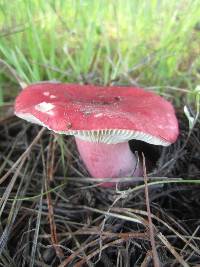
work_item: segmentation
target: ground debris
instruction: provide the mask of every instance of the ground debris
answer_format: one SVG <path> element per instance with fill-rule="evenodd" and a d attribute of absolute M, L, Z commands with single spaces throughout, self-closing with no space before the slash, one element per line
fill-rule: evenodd
<path fill-rule="evenodd" d="M 144 184 L 144 180 L 115 189 L 107 189 L 95 186 L 84 167 L 78 155 L 73 137 L 60 137 L 47 130 L 41 133 L 39 140 L 34 141 L 41 128 L 37 126 L 32 126 L 9 114 L 12 120 L 0 120 L 0 177 L 7 177 L 1 181 L 0 194 L 0 213 L 1 219 L 0 236 L 0 262 L 2 266 L 26 266 L 31 261 L 32 266 L 153 266 L 153 254 L 149 229 L 148 215 L 151 215 L 155 246 L 159 263 L 164 266 L 198 266 L 200 262 L 200 242 L 199 215 L 200 202 L 199 185 L 194 183 L 166 183 L 162 185 L 148 187 L 149 193 L 149 207 L 152 214 L 147 213 L 147 208 L 144 191 L 144 187 L 135 188 L 139 185 Z M 165 180 L 176 178 L 182 178 L 186 180 L 199 180 L 200 170 L 199 162 L 200 156 L 200 124 L 196 125 L 189 137 L 187 120 L 183 115 L 179 115 L 181 133 L 178 141 L 173 145 L 167 148 L 155 147 L 139 142 L 130 142 L 131 147 L 137 148 L 139 155 L 143 150 L 147 163 L 147 170 L 148 182 L 160 177 Z M 29 151 L 32 143 L 31 150 L 15 167 L 16 162 L 25 151 Z M 49 209 L 51 211 L 52 225 L 48 221 Z M 45 188 L 45 181 L 49 183 Z M 44 191 L 48 187 L 48 194 Z M 49 158 L 51 163 L 46 164 Z"/>

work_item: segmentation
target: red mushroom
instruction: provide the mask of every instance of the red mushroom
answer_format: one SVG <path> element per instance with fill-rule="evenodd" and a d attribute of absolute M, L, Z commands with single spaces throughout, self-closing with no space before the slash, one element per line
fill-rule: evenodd
<path fill-rule="evenodd" d="M 136 156 L 131 152 L 128 142 L 131 139 L 141 140 L 151 144 L 167 146 L 176 141 L 178 134 L 178 124 L 173 107 L 169 102 L 154 93 L 145 90 L 140 88 L 126 87 L 104 87 L 88 85 L 64 84 L 60 83 L 37 83 L 29 86 L 19 94 L 16 100 L 15 107 L 15 114 L 19 117 L 31 122 L 44 126 L 57 133 L 71 135 L 75 136 L 77 146 L 82 159 L 91 175 L 96 178 L 134 176 L 142 176 L 142 170 L 141 165 L 137 163 Z M 104 186 L 113 185 L 104 183 Z"/>

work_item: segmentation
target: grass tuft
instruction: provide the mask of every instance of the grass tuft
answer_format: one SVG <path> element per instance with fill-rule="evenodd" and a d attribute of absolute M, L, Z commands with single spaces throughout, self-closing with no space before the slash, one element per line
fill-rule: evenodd
<path fill-rule="evenodd" d="M 82 1 L 47 1 L 39 2 L 35 0 L 27 1 L 8 1 L 2 0 L 0 8 L 0 57 L 13 67 L 25 83 L 55 79 L 65 82 L 72 82 L 109 84 L 115 82 L 122 84 L 139 84 L 145 86 L 173 86 L 191 89 L 198 84 L 195 82 L 199 79 L 199 44 L 200 38 L 198 26 L 200 14 L 199 0 L 175 1 L 148 1 L 112 0 L 92 1 L 88 0 Z M 2 91 L 6 74 L 2 73 L 0 100 L 2 102 Z"/>

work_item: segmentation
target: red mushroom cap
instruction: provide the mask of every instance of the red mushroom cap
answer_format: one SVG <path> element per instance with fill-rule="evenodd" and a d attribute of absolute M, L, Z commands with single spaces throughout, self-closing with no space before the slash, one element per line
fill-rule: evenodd
<path fill-rule="evenodd" d="M 85 140 L 97 142 L 112 143 L 118 143 L 133 139 L 141 140 L 153 144 L 162 145 L 166 146 L 176 141 L 179 132 L 178 125 L 173 106 L 166 100 L 152 92 L 146 91 L 140 88 L 126 87 L 105 87 L 90 85 L 67 84 L 46 82 L 34 84 L 29 86 L 19 94 L 16 100 L 15 107 L 15 114 L 20 117 L 28 121 L 42 125 L 56 132 L 75 136 Z"/>

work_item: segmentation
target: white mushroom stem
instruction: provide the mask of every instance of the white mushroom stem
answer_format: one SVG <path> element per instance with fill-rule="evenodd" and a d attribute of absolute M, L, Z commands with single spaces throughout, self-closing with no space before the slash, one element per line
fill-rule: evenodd
<path fill-rule="evenodd" d="M 131 176 L 137 176 L 135 177 L 141 176 L 143 172 L 142 170 L 141 163 L 137 159 L 135 155 L 131 151 L 128 142 L 114 144 L 96 143 L 92 142 L 84 141 L 78 138 L 75 138 L 78 149 L 82 159 L 89 172 L 93 177 L 98 178 L 117 178 Z M 112 187 L 115 183 L 104 183 L 103 186 Z"/>

